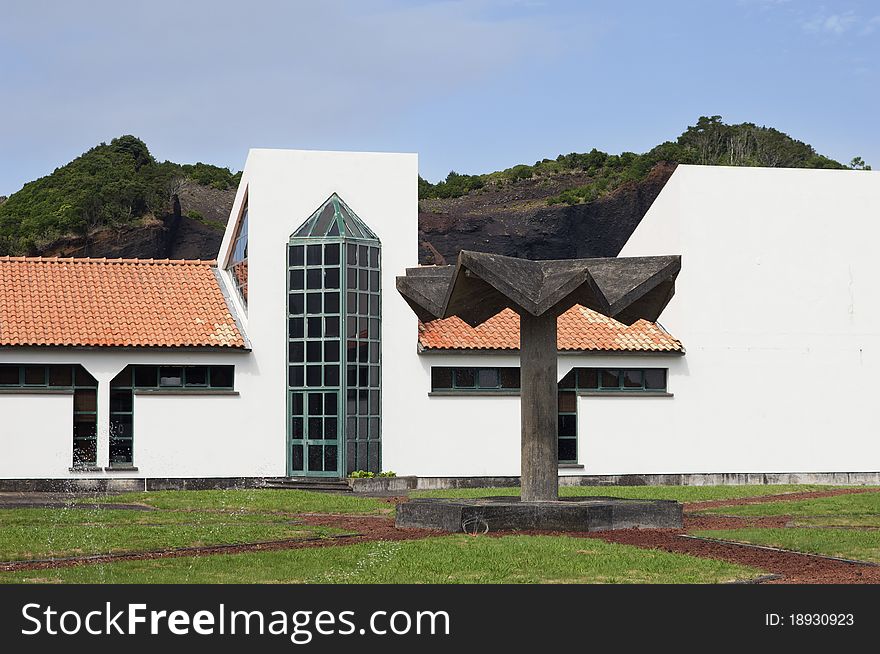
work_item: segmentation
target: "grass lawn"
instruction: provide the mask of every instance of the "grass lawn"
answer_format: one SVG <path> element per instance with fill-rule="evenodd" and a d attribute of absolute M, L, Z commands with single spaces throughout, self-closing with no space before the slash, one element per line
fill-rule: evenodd
<path fill-rule="evenodd" d="M 687 502 L 732 499 L 746 497 L 826 490 L 837 487 L 814 485 L 738 485 L 734 486 L 560 486 L 560 496 L 603 496 L 644 499 L 666 499 Z M 517 486 L 506 488 L 496 488 L 433 490 L 417 491 L 412 493 L 412 497 L 473 497 L 519 495 L 520 490 Z"/>
<path fill-rule="evenodd" d="M 865 561 L 880 562 L 880 532 L 845 529 L 811 529 L 807 528 L 763 529 L 751 528 L 747 529 L 696 531 L 694 535 L 776 547 L 804 552 L 834 556 Z"/>
<path fill-rule="evenodd" d="M 26 509 L 0 510 L 0 561 L 23 560 L 162 549 L 176 547 L 225 544 L 322 536 L 340 532 L 333 529 L 300 525 L 288 517 L 277 514 L 174 511 L 139 511 L 83 509 Z"/>
<path fill-rule="evenodd" d="M 821 524 L 847 524 L 833 521 L 844 519 L 861 518 L 876 522 L 877 516 L 880 516 L 880 492 L 867 492 L 863 493 L 840 495 L 823 498 L 789 501 L 784 501 L 708 509 L 705 513 L 716 513 L 728 515 L 755 516 L 789 515 L 793 516 L 822 518 Z"/>
<path fill-rule="evenodd" d="M 338 583 L 714 583 L 753 578 L 762 571 L 723 562 L 572 537 L 511 535 L 499 538 L 450 535 L 414 541 L 377 542 L 319 548 L 143 561 L 130 561 L 61 569 L 0 574 L 0 583 Z"/>
<path fill-rule="evenodd" d="M 128 493 L 81 500 L 89 503 L 97 501 L 108 503 L 143 504 L 161 509 L 245 511 L 297 513 L 362 514 L 393 514 L 393 505 L 378 499 L 351 495 L 295 490 L 249 489 L 243 490 L 165 491 Z"/>
<path fill-rule="evenodd" d="M 880 528 L 880 515 L 830 515 L 828 516 L 819 516 L 801 517 L 793 518 L 790 524 L 797 527 L 855 527 Z"/>

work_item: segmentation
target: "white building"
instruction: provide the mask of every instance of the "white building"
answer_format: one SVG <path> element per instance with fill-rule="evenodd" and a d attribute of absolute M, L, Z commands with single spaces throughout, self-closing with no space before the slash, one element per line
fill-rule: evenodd
<path fill-rule="evenodd" d="M 93 480 L 118 486 L 231 483 L 281 477 L 341 477 L 360 469 L 426 477 L 516 476 L 520 467 L 516 315 L 506 311 L 474 330 L 455 318 L 421 326 L 395 288 L 395 278 L 417 258 L 417 157 L 395 154 L 251 150 L 216 263 L 1 258 L 0 270 L 0 488 L 28 486 L 24 480 Z M 621 255 L 682 254 L 676 296 L 660 318 L 664 327 L 642 322 L 628 328 L 577 306 L 560 318 L 560 473 L 575 483 L 588 476 L 694 474 L 693 484 L 707 474 L 784 473 L 864 473 L 826 479 L 875 480 L 880 462 L 868 381 L 878 372 L 880 309 L 871 296 L 878 276 L 871 259 L 880 208 L 880 173 L 864 172 L 679 166 L 629 241 Z"/>

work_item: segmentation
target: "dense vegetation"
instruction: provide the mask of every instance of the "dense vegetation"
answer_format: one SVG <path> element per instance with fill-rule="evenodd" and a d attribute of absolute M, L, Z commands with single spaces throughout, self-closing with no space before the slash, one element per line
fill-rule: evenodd
<path fill-rule="evenodd" d="M 126 135 L 95 147 L 49 175 L 29 183 L 9 198 L 0 198 L 0 254 L 36 254 L 57 239 L 68 236 L 87 236 L 99 228 L 132 226 L 169 212 L 171 199 L 185 179 L 221 190 L 236 187 L 241 173 L 233 174 L 229 169 L 202 163 L 180 165 L 169 161 L 158 162 L 139 138 Z M 444 180 L 433 184 L 419 177 L 419 199 L 460 197 L 483 188 L 509 184 L 522 180 L 545 180 L 552 178 L 562 182 L 563 190 L 546 201 L 550 204 L 591 202 L 626 182 L 644 179 L 657 162 L 717 165 L 871 169 L 860 157 L 855 157 L 848 166 L 817 153 L 813 147 L 776 129 L 748 123 L 726 125 L 719 116 L 702 117 L 674 141 L 667 141 L 642 154 L 629 152 L 611 154 L 594 149 L 585 153 L 572 153 L 487 174 L 471 175 L 450 172 Z M 579 174 L 565 189 L 566 175 Z M 195 220 L 203 220 L 195 210 L 187 213 Z"/>
<path fill-rule="evenodd" d="M 728 125 L 722 122 L 721 116 L 702 117 L 674 141 L 667 141 L 642 154 L 627 152 L 616 155 L 594 149 L 587 153 L 572 153 L 558 156 L 555 160 L 544 159 L 532 165 L 518 165 L 499 172 L 481 175 L 467 175 L 451 172 L 444 181 L 433 184 L 419 178 L 419 199 L 459 197 L 487 185 L 508 183 L 523 179 L 544 178 L 563 173 L 586 173 L 591 180 L 586 184 L 568 189 L 549 199 L 548 204 L 589 202 L 612 190 L 624 182 L 642 180 L 657 162 L 715 165 L 815 168 L 847 168 L 843 164 L 817 153 L 813 147 L 773 128 L 747 123 Z M 870 169 L 859 156 L 850 163 L 851 168 Z"/>
<path fill-rule="evenodd" d="M 0 205 L 0 254 L 27 254 L 37 252 L 44 246 L 63 236 L 86 235 L 100 227 L 132 225 L 150 216 L 158 216 L 168 211 L 171 197 L 178 189 L 182 180 L 188 178 L 198 183 L 222 189 L 237 185 L 241 174 L 234 174 L 228 169 L 201 163 L 182 165 L 167 161 L 159 163 L 140 139 L 126 135 L 98 145 L 51 174 L 27 184 Z"/>

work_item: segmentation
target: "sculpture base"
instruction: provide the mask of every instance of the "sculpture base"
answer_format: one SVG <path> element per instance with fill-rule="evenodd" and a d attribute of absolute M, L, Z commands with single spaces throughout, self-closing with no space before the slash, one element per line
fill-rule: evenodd
<path fill-rule="evenodd" d="M 489 497 L 474 499 L 412 499 L 397 506 L 396 526 L 436 529 L 449 532 L 486 533 L 486 532 L 527 530 L 583 532 L 633 528 L 681 528 L 683 511 L 680 502 L 668 500 L 643 500 L 602 497 L 567 497 L 545 502 L 521 502 L 518 497 Z"/>

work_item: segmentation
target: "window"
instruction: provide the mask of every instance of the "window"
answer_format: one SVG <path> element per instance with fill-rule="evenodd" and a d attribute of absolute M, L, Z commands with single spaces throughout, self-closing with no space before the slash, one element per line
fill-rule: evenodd
<path fill-rule="evenodd" d="M 0 365 L 0 387 L 6 388 L 13 387 L 37 390 L 40 389 L 73 391 L 72 451 L 72 466 L 76 468 L 81 467 L 91 467 L 96 465 L 97 443 L 97 381 L 79 364 L 52 365 L 36 364 L 10 365 Z"/>
<path fill-rule="evenodd" d="M 183 369 L 180 367 L 160 367 L 159 372 L 159 383 L 160 387 L 183 387 Z"/>
<path fill-rule="evenodd" d="M 558 459 L 560 463 L 577 463 L 577 392 L 665 392 L 667 384 L 667 370 L 662 368 L 631 369 L 574 368 L 558 382 Z M 515 367 L 477 368 L 451 367 L 431 367 L 431 391 L 452 392 L 464 394 L 477 391 L 520 390 L 520 369 Z"/>
<path fill-rule="evenodd" d="M 432 391 L 460 391 L 465 393 L 469 391 L 518 391 L 520 387 L 520 373 L 518 367 L 432 367 L 431 371 L 432 379 Z"/>
<path fill-rule="evenodd" d="M 381 264 L 381 245 L 377 237 L 335 193 L 293 233 L 288 244 L 288 399 L 289 473 L 335 476 L 360 469 L 379 472 L 381 468 L 381 418 L 380 414 L 381 348 L 380 328 L 381 308 L 380 268 Z"/>
<path fill-rule="evenodd" d="M 136 390 L 183 390 L 228 390 L 233 388 L 234 366 L 229 365 L 207 366 L 190 365 L 184 366 L 129 365 L 112 380 L 110 386 L 110 413 L 109 462 L 111 467 L 125 467 L 133 465 L 133 395 Z"/>
<path fill-rule="evenodd" d="M 233 240 L 231 253 L 227 267 L 233 279 L 236 290 L 243 305 L 247 308 L 248 294 L 248 200 L 245 196 L 244 205 Z"/>
<path fill-rule="evenodd" d="M 5 386 L 17 386 L 21 385 L 20 376 L 20 366 L 14 365 L 2 365 L 0 368 L 0 385 Z"/>
<path fill-rule="evenodd" d="M 628 369 L 575 368 L 568 373 L 559 383 L 560 388 L 573 389 L 578 391 L 613 392 L 665 392 L 667 385 L 667 368 Z"/>

